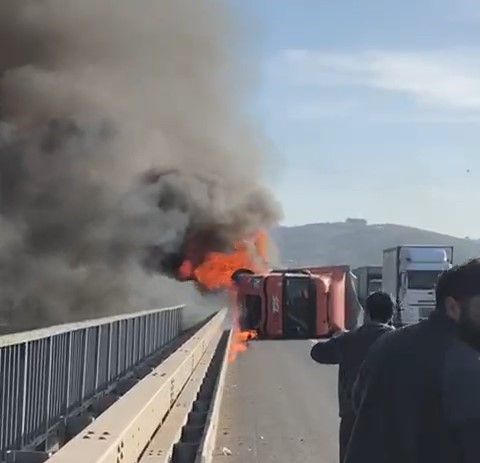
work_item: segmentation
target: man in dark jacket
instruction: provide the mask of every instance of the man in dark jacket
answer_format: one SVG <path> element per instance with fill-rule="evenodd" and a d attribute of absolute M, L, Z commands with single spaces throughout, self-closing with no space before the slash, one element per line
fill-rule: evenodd
<path fill-rule="evenodd" d="M 381 292 L 375 292 L 368 297 L 365 306 L 365 313 L 366 321 L 362 326 L 352 331 L 341 334 L 332 338 L 326 342 L 319 342 L 311 350 L 311 358 L 321 364 L 339 364 L 338 388 L 340 423 L 339 441 L 340 451 L 340 462 L 343 462 L 346 448 L 355 419 L 351 399 L 352 389 L 360 367 L 366 356 L 368 349 L 381 335 L 394 329 L 387 325 L 393 315 L 393 302 L 388 294 Z"/>
<path fill-rule="evenodd" d="M 402 329 L 381 338 L 371 349 L 362 367 L 354 388 L 353 401 L 357 416 L 344 463 L 479 463 L 480 456 L 480 259 L 475 259 L 442 273 L 438 281 L 436 291 L 436 308 L 428 320 Z"/>

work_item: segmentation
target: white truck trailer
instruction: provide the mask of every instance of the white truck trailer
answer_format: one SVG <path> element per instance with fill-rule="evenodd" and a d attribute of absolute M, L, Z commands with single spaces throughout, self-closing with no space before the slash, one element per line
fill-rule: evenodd
<path fill-rule="evenodd" d="M 393 322 L 397 325 L 405 325 L 415 323 L 427 318 L 435 307 L 435 285 L 440 273 L 452 267 L 453 259 L 453 246 L 446 246 L 404 245 L 384 250 L 383 255 L 382 278 L 382 289 L 391 295 L 396 303 L 396 309 Z"/>

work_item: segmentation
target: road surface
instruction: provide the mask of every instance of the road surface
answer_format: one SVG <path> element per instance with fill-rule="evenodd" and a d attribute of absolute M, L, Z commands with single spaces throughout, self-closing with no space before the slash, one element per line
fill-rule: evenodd
<path fill-rule="evenodd" d="M 213 463 L 338 463 L 338 453 L 337 367 L 318 365 L 310 359 L 309 352 L 314 342 L 306 340 L 302 341 L 252 341 L 247 351 L 240 354 L 228 369 Z"/>

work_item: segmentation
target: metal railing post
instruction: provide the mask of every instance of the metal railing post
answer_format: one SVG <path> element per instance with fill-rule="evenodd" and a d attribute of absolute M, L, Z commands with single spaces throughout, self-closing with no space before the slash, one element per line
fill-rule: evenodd
<path fill-rule="evenodd" d="M 69 332 L 67 335 L 67 346 L 66 359 L 66 363 L 64 371 L 65 388 L 64 405 L 64 414 L 65 420 L 69 411 L 70 405 L 70 399 L 71 381 L 72 373 L 71 375 L 72 351 L 72 339 L 73 333 Z"/>
<path fill-rule="evenodd" d="M 25 445 L 26 418 L 27 410 L 27 400 L 28 378 L 28 367 L 29 347 L 29 343 L 25 342 L 20 345 L 23 349 L 23 378 L 22 397 L 21 423 L 20 430 L 21 434 L 20 445 Z"/>
<path fill-rule="evenodd" d="M 46 348 L 45 354 L 47 357 L 46 361 L 47 365 L 46 378 L 46 395 L 44 408 L 45 418 L 45 432 L 47 433 L 49 429 L 50 411 L 51 413 L 50 407 L 52 395 L 51 393 L 52 379 L 52 337 L 48 337 L 46 340 L 47 350 Z"/>
<path fill-rule="evenodd" d="M 83 403 L 85 397 L 86 381 L 87 372 L 88 358 L 88 346 L 89 332 L 89 328 L 83 332 L 83 349 L 81 365 L 82 365 L 81 391 L 80 398 L 81 403 Z"/>
<path fill-rule="evenodd" d="M 111 370 L 111 362 L 112 340 L 112 323 L 107 324 L 108 329 L 108 333 L 107 354 L 106 375 L 106 384 L 110 384 Z"/>
<path fill-rule="evenodd" d="M 94 393 L 96 393 L 99 385 L 99 378 L 100 358 L 101 340 L 102 330 L 102 326 L 98 326 L 95 330 L 96 336 L 96 348 L 95 359 L 94 382 Z"/>

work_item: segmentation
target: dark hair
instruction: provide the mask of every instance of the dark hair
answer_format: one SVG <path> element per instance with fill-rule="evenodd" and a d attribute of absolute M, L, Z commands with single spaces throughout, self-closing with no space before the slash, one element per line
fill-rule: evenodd
<path fill-rule="evenodd" d="M 451 297 L 460 302 L 476 296 L 480 296 L 480 258 L 474 258 L 460 265 L 453 266 L 451 269 L 445 271 L 439 276 L 436 287 L 436 310 L 443 311 L 445 307 L 445 301 L 447 297 Z"/>
<path fill-rule="evenodd" d="M 369 315 L 372 320 L 382 323 L 386 323 L 392 318 L 394 305 L 392 299 L 389 294 L 381 291 L 370 294 L 367 299 L 365 306 L 365 310 Z"/>

